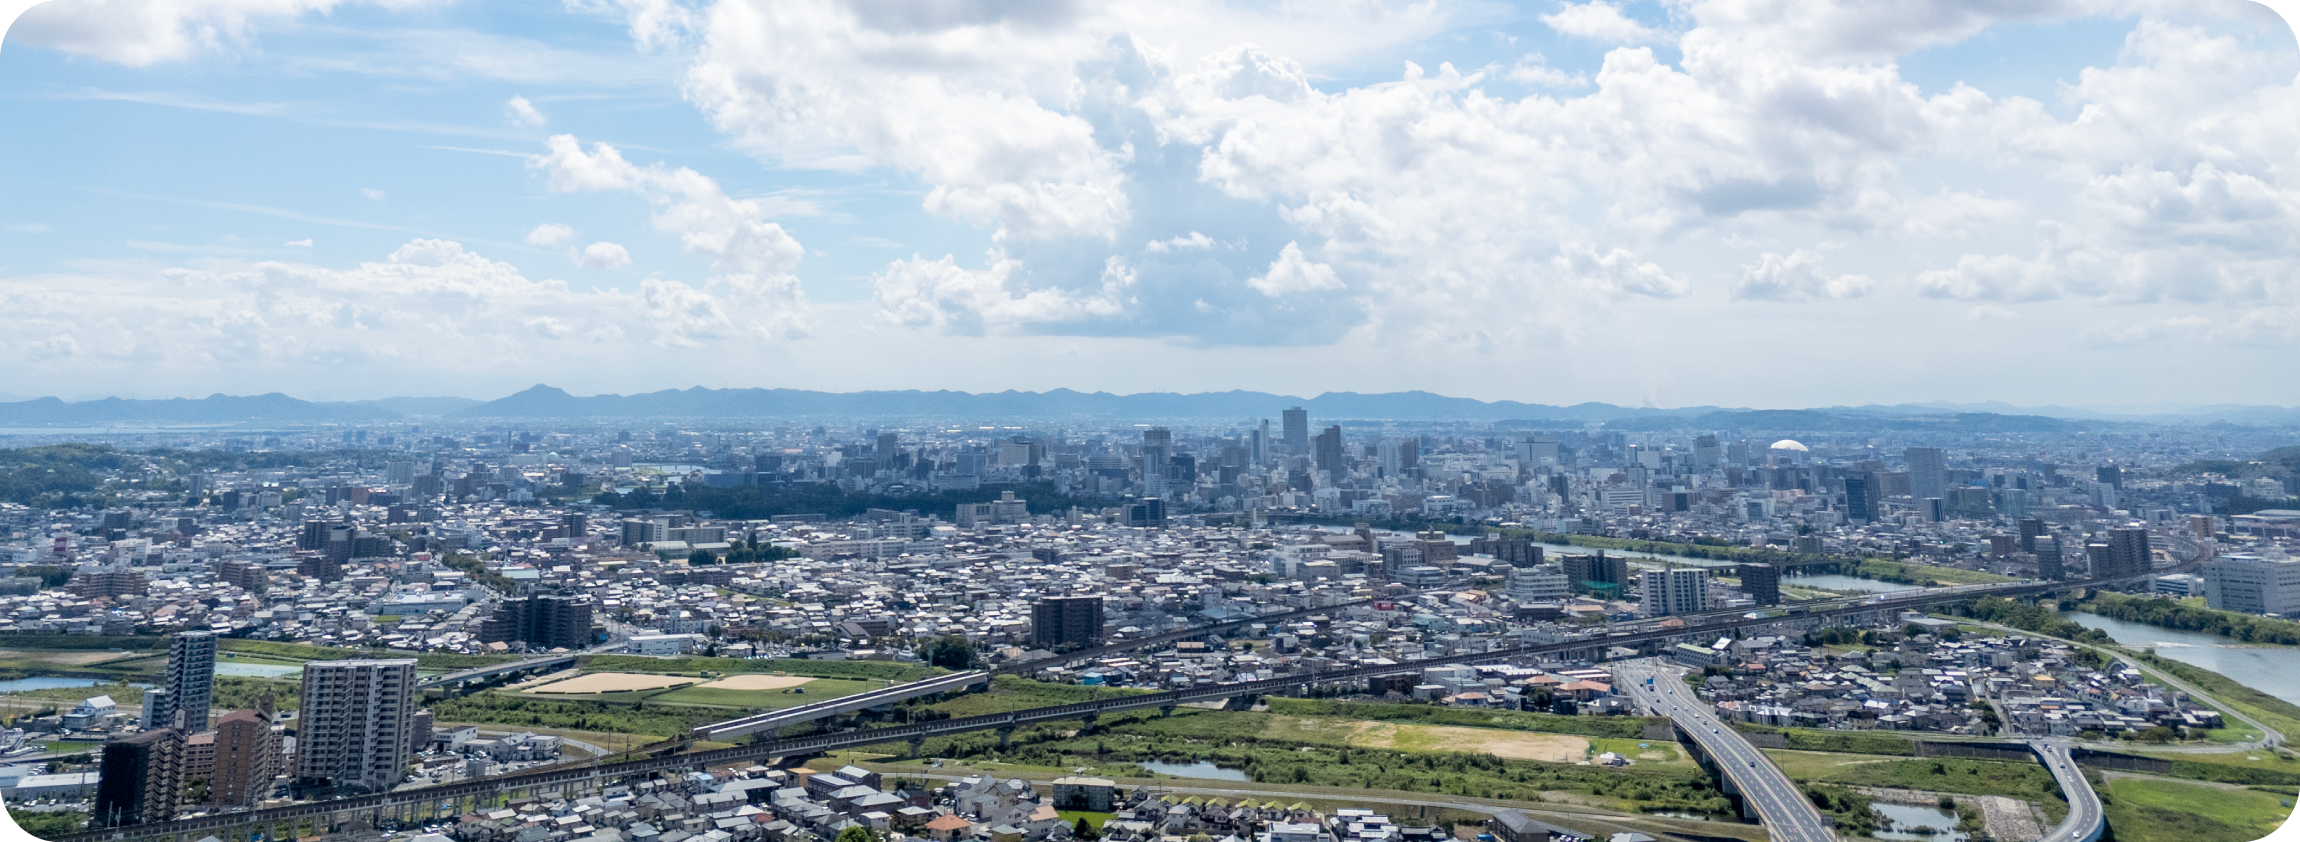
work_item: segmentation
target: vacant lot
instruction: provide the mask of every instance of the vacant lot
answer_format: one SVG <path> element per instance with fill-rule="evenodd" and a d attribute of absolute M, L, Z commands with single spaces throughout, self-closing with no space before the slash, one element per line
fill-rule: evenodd
<path fill-rule="evenodd" d="M 734 676 L 710 682 L 700 686 L 706 689 L 743 690 L 780 690 L 803 685 L 816 680 L 812 677 L 745 674 Z"/>
<path fill-rule="evenodd" d="M 1409 724 L 1359 722 L 1351 724 L 1361 729 L 1348 740 L 1354 746 L 1420 751 L 1457 751 L 1487 753 L 1501 758 L 1558 762 L 1575 762 L 1583 759 L 1590 747 L 1589 739 L 1580 736 Z"/>
<path fill-rule="evenodd" d="M 20 659 L 41 663 L 76 666 L 98 663 L 109 660 L 133 657 L 134 653 L 125 653 L 106 650 L 94 651 L 38 651 L 0 650 L 0 659 Z"/>
<path fill-rule="evenodd" d="M 692 677 L 623 673 L 593 673 L 524 691 L 531 693 L 566 694 L 596 694 L 653 690 L 695 684 L 698 679 Z"/>

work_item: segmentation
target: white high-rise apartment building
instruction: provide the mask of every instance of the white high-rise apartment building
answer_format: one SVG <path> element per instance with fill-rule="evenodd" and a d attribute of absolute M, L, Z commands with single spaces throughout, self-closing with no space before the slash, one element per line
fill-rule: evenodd
<path fill-rule="evenodd" d="M 1650 617 L 1670 616 L 1700 613 L 1708 609 L 1708 571 L 1700 568 L 1673 568 L 1665 570 L 1645 571 L 1640 578 L 1641 597 L 1640 615 Z"/>
<path fill-rule="evenodd" d="M 150 714 L 157 720 L 147 720 L 145 728 L 174 727 L 187 735 L 207 731 L 214 693 L 217 636 L 211 631 L 182 631 L 171 637 L 167 663 L 161 678 L 161 689 L 167 690 L 167 697 L 157 706 L 151 706 Z"/>
<path fill-rule="evenodd" d="M 399 782 L 408 763 L 416 663 L 414 659 L 316 661 L 305 664 L 296 749 L 297 778 L 372 792 L 384 791 Z"/>

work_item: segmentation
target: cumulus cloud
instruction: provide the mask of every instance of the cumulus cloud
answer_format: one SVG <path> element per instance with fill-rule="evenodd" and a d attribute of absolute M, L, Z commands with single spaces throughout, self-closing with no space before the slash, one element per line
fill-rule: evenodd
<path fill-rule="evenodd" d="M 1344 285 L 1331 266 L 1309 260 L 1304 256 L 1297 243 L 1289 242 L 1263 275 L 1248 279 L 1248 284 L 1266 295 L 1274 297 L 1317 291 L 1344 289 Z"/>
<path fill-rule="evenodd" d="M 631 261 L 628 251 L 622 246 L 611 242 L 600 241 L 590 244 L 582 249 L 578 257 L 579 264 L 586 268 L 597 269 L 616 269 L 630 265 Z"/>
<path fill-rule="evenodd" d="M 1135 281 L 1135 273 L 1115 257 L 1105 260 L 1099 288 L 1088 295 L 1057 288 L 1026 289 L 1020 284 L 1021 263 L 1003 253 L 993 251 L 980 271 L 959 267 L 952 255 L 931 261 L 916 256 L 891 264 L 873 279 L 874 303 L 883 319 L 895 324 L 969 335 L 1011 331 L 1118 314 L 1127 303 L 1126 292 Z"/>
<path fill-rule="evenodd" d="M 1869 277 L 1852 274 L 1828 275 L 1822 272 L 1823 256 L 1811 251 L 1799 249 L 1786 256 L 1767 252 L 1756 262 L 1745 266 L 1732 291 L 1733 298 L 1745 300 L 1783 300 L 1817 298 L 1845 299 L 1868 295 L 1874 284 Z"/>
<path fill-rule="evenodd" d="M 1617 247 L 1600 254 L 1595 246 L 1585 243 L 1567 243 L 1552 260 L 1552 266 L 1562 277 L 1593 290 L 1608 294 L 1630 294 L 1658 298 L 1672 298 L 1689 294 L 1690 286 L 1684 278 L 1671 274 L 1655 263 L 1642 261 L 1632 252 Z"/>
<path fill-rule="evenodd" d="M 672 169 L 659 164 L 642 167 L 629 163 L 615 148 L 599 142 L 587 153 L 572 135 L 556 135 L 547 140 L 548 153 L 530 158 L 528 164 L 549 174 L 549 188 L 556 192 L 624 191 L 637 194 L 658 208 L 652 220 L 656 229 L 677 234 L 685 251 L 711 259 L 714 275 L 707 285 L 742 297 L 768 316 L 741 324 L 740 329 L 765 337 L 796 336 L 807 329 L 806 301 L 794 271 L 806 249 L 777 223 L 766 220 L 771 204 L 761 199 L 737 199 L 728 195 L 716 181 L 687 168 Z M 737 328 L 705 315 L 709 308 L 693 306 L 693 295 L 704 292 L 680 282 L 650 280 L 647 295 L 654 311 L 685 313 L 679 320 L 706 336 Z"/>
<path fill-rule="evenodd" d="M 1567 4 L 1557 12 L 1541 16 L 1541 20 L 1552 29 L 1564 35 L 1609 43 L 1628 44 L 1658 40 L 1662 36 L 1659 32 L 1631 19 L 1622 12 L 1619 5 L 1603 0 L 1593 0 L 1582 4 Z"/>
<path fill-rule="evenodd" d="M 548 122 L 547 117 L 528 100 L 522 96 L 515 95 L 506 102 L 505 109 L 506 119 L 514 125 L 527 126 L 542 126 Z"/>
<path fill-rule="evenodd" d="M 542 223 L 525 235 L 525 240 L 528 244 L 547 247 L 555 246 L 573 239 L 576 233 L 574 228 L 565 224 L 551 223 Z"/>

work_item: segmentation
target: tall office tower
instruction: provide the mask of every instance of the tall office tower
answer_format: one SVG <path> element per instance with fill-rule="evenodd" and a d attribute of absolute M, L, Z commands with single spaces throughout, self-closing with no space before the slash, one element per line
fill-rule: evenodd
<path fill-rule="evenodd" d="M 1930 498 L 1945 498 L 1947 494 L 1947 477 L 1945 459 L 1942 449 L 1931 447 L 1909 447 L 1903 453 L 1908 466 L 1911 496 L 1921 501 Z"/>
<path fill-rule="evenodd" d="M 412 461 L 392 461 L 387 463 L 385 474 L 385 481 L 387 485 L 400 486 L 412 484 L 416 473 L 416 463 Z"/>
<path fill-rule="evenodd" d="M 2032 551 L 2037 557 L 2038 579 L 2055 580 L 2065 578 L 2062 554 L 2057 538 L 2051 535 L 2039 535 L 2032 542 Z"/>
<path fill-rule="evenodd" d="M 1262 419 L 1256 429 L 1249 433 L 1249 446 L 1251 465 L 1258 467 L 1266 465 L 1271 455 L 1271 443 L 1268 419 Z"/>
<path fill-rule="evenodd" d="M 1377 444 L 1377 456 L 1382 476 L 1393 479 L 1405 476 L 1418 462 L 1418 453 L 1414 450 L 1418 445 L 1418 439 L 1385 439 Z"/>
<path fill-rule="evenodd" d="M 1742 589 L 1759 605 L 1780 605 L 1780 593 L 1779 589 L 1780 573 L 1779 569 L 1770 565 L 1760 564 L 1744 564 L 1737 569 L 1742 582 Z"/>
<path fill-rule="evenodd" d="M 576 596 L 545 594 L 503 601 L 482 624 L 479 637 L 481 642 L 524 642 L 530 649 L 545 651 L 556 648 L 581 649 L 590 645 L 593 607 Z"/>
<path fill-rule="evenodd" d="M 1647 571 L 1640 576 L 1640 616 L 1652 617 L 1694 614 L 1707 610 L 1707 593 L 1708 571 L 1700 568 L 1673 568 Z"/>
<path fill-rule="evenodd" d="M 1733 467 L 1747 467 L 1751 461 L 1753 450 L 1752 446 L 1746 439 L 1730 443 L 1725 446 L 1725 465 Z"/>
<path fill-rule="evenodd" d="M 175 817 L 181 792 L 181 759 L 184 741 L 179 731 L 161 727 L 107 742 L 103 745 L 100 774 L 90 825 L 100 828 L 168 821 Z"/>
<path fill-rule="evenodd" d="M 1146 496 L 1164 497 L 1171 472 L 1173 452 L 1172 432 L 1167 428 L 1155 427 L 1143 431 L 1142 485 Z"/>
<path fill-rule="evenodd" d="M 1305 454 L 1309 452 L 1310 440 L 1308 412 L 1300 406 L 1283 411 L 1282 443 L 1287 453 L 1298 454 Z"/>
<path fill-rule="evenodd" d="M 561 518 L 561 527 L 572 544 L 580 544 L 585 540 L 588 533 L 588 523 L 586 514 L 578 512 L 564 513 Z"/>
<path fill-rule="evenodd" d="M 1700 473 L 1706 473 L 1720 468 L 1723 456 L 1721 444 L 1714 434 L 1705 434 L 1697 437 L 1693 446 L 1694 470 Z"/>
<path fill-rule="evenodd" d="M 899 437 L 897 433 L 891 432 L 882 432 L 876 438 L 874 453 L 883 463 L 894 455 L 899 449 Z"/>
<path fill-rule="evenodd" d="M 159 718 L 146 721 L 146 727 L 174 727 L 189 735 L 208 730 L 210 710 L 213 702 L 217 639 L 214 631 L 182 631 L 171 637 L 167 663 L 161 678 L 161 689 L 167 690 L 166 707 L 153 711 Z"/>
<path fill-rule="evenodd" d="M 1314 470 L 1326 472 L 1331 479 L 1337 481 L 1347 476 L 1348 468 L 1343 445 L 1342 432 L 1340 426 L 1330 426 L 1318 436 L 1315 443 Z"/>
<path fill-rule="evenodd" d="M 1065 647 L 1098 645 L 1103 639 L 1104 612 L 1103 597 L 1098 595 L 1059 597 L 1042 597 L 1033 604 L 1032 645 L 1042 648 L 1053 649 Z"/>
<path fill-rule="evenodd" d="M 2020 551 L 2031 553 L 2036 552 L 2036 540 L 2046 534 L 2044 522 L 2038 518 L 2023 518 L 2017 522 Z"/>
<path fill-rule="evenodd" d="M 1874 519 L 1874 504 L 1873 493 L 1868 477 L 1860 475 L 1851 475 L 1844 478 L 1846 493 L 1846 516 L 1850 519 L 1866 522 Z"/>
<path fill-rule="evenodd" d="M 215 757 L 209 792 L 210 803 L 224 807 L 253 807 L 271 793 L 275 777 L 282 773 L 281 740 L 268 718 L 254 710 L 232 711 L 216 720 L 215 729 Z"/>
<path fill-rule="evenodd" d="M 302 781 L 369 792 L 383 792 L 398 782 L 407 767 L 416 663 L 415 659 L 312 661 L 305 665 L 298 725 L 297 775 Z"/>
<path fill-rule="evenodd" d="M 2096 468 L 2096 481 L 2101 484 L 2107 485 L 2120 490 L 2122 489 L 2122 472 L 2119 466 L 2111 465 Z"/>
<path fill-rule="evenodd" d="M 2133 576 L 2145 574 L 2152 568 L 2149 532 L 2144 528 L 2138 527 L 2114 528 L 2109 531 L 2107 540 L 2109 569 L 2105 571 L 2096 568 L 2092 571 L 2095 578 Z"/>

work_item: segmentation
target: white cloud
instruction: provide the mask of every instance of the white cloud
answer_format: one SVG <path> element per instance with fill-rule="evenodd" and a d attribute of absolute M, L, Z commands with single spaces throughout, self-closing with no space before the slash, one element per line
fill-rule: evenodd
<path fill-rule="evenodd" d="M 308 248 L 313 247 L 314 241 L 309 238 L 286 242 L 282 245 L 289 247 L 293 247 Z"/>
<path fill-rule="evenodd" d="M 1135 274 L 1114 256 L 1105 261 L 1098 289 L 1087 295 L 1057 288 L 1025 289 L 1019 279 L 1023 266 L 1002 252 L 991 252 L 984 270 L 971 270 L 958 266 L 951 255 L 932 261 L 917 257 L 892 263 L 873 279 L 874 303 L 881 317 L 890 323 L 967 335 L 1015 331 L 1031 327 L 1115 315 L 1126 307 L 1128 288 L 1135 283 Z"/>
<path fill-rule="evenodd" d="M 523 96 L 515 96 L 506 101 L 505 110 L 507 120 L 515 125 L 526 126 L 542 126 L 548 122 L 548 118 Z"/>
<path fill-rule="evenodd" d="M 677 234 L 685 251 L 712 259 L 715 274 L 707 285 L 746 299 L 756 311 L 771 315 L 742 323 L 740 329 L 764 337 L 786 337 L 805 333 L 808 307 L 798 278 L 792 274 L 806 250 L 778 224 L 765 219 L 773 203 L 762 199 L 733 199 L 713 180 L 687 168 L 670 169 L 659 164 L 641 167 L 628 163 L 615 148 L 599 142 L 587 154 L 572 135 L 556 135 L 548 140 L 549 153 L 531 158 L 528 165 L 548 172 L 550 189 L 557 192 L 633 191 L 658 207 L 653 220 L 656 229 Z M 650 280 L 647 293 L 651 309 L 676 314 L 684 335 L 719 336 L 720 321 L 692 303 L 692 293 L 702 292 L 679 282 Z"/>
<path fill-rule="evenodd" d="M 135 67 L 188 58 L 200 52 L 221 50 L 247 42 L 259 20 L 284 20 L 312 12 L 326 13 L 343 4 L 343 0 L 51 0 L 31 7 L 7 31 L 9 41 L 68 52 Z M 422 0 L 382 0 L 376 4 L 392 9 L 413 5 Z"/>
<path fill-rule="evenodd" d="M 1608 43 L 1625 44 L 1642 43 L 1658 40 L 1662 37 L 1661 33 L 1635 21 L 1623 14 L 1619 5 L 1605 0 L 1591 0 L 1582 4 L 1568 4 L 1555 13 L 1542 15 L 1540 19 L 1553 30 L 1565 35 Z"/>
<path fill-rule="evenodd" d="M 1164 240 L 1153 240 L 1146 244 L 1145 251 L 1152 253 L 1165 253 L 1178 250 L 1204 250 L 1212 248 L 1216 244 L 1209 236 L 1197 231 L 1191 231 L 1188 235 L 1175 237 Z"/>
<path fill-rule="evenodd" d="M 1552 260 L 1552 266 L 1563 278 L 1595 291 L 1610 295 L 1629 294 L 1658 298 L 1672 298 L 1688 294 L 1691 288 L 1685 279 L 1671 274 L 1655 263 L 1642 261 L 1632 252 L 1616 247 L 1602 254 L 1594 246 L 1584 243 L 1566 243 Z"/>
<path fill-rule="evenodd" d="M 1263 275 L 1249 279 L 1248 284 L 1266 295 L 1274 297 L 1308 292 L 1341 289 L 1345 287 L 1332 267 L 1323 263 L 1309 261 L 1303 254 L 1297 243 L 1289 242 Z"/>
<path fill-rule="evenodd" d="M 542 223 L 525 235 L 525 242 L 531 245 L 550 247 L 572 240 L 576 233 L 572 226 L 556 223 Z"/>
<path fill-rule="evenodd" d="M 1587 87 L 1590 82 L 1584 74 L 1566 72 L 1547 65 L 1545 57 L 1538 53 L 1532 53 L 1524 56 L 1509 68 L 1504 77 L 1517 83 L 1547 88 L 1572 89 Z"/>
<path fill-rule="evenodd" d="M 1865 276 L 1851 274 L 1827 275 L 1821 271 L 1823 256 L 1811 251 L 1799 249 L 1786 256 L 1774 253 L 1763 254 L 1757 262 L 1745 266 L 1732 291 L 1732 298 L 1744 300 L 1784 300 L 1814 298 L 1844 299 L 1866 296 L 1875 283 Z"/>
<path fill-rule="evenodd" d="M 359 192 L 365 198 L 371 201 L 383 201 L 387 196 L 386 192 L 379 189 L 369 188 L 362 188 Z"/>
<path fill-rule="evenodd" d="M 631 265 L 631 259 L 628 252 L 623 246 L 609 242 L 602 241 L 590 244 L 582 249 L 578 257 L 578 263 L 586 268 L 597 269 L 616 269 Z"/>

